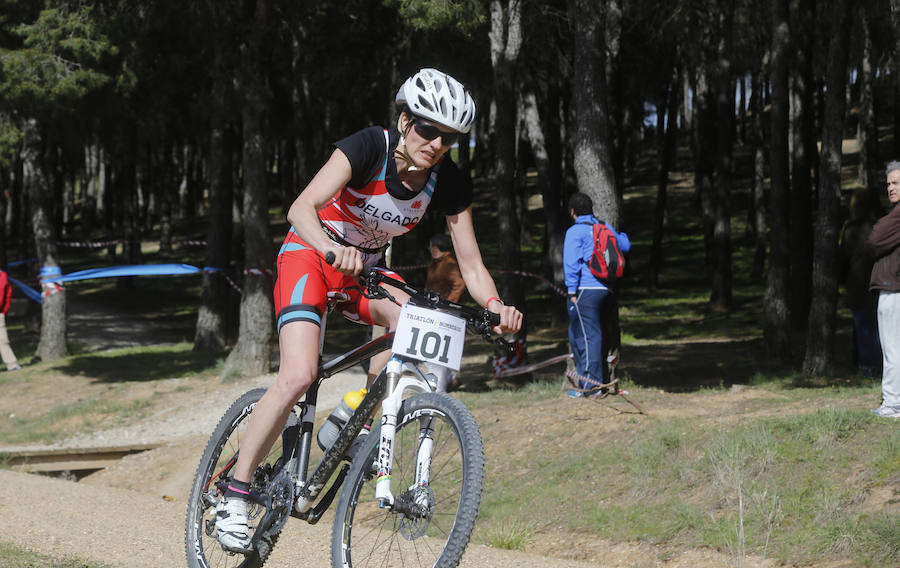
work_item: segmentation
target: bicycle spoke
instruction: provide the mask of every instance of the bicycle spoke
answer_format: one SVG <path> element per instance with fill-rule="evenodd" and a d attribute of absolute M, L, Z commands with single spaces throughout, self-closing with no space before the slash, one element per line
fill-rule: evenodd
<path fill-rule="evenodd" d="M 470 413 L 455 399 L 443 394 L 417 395 L 404 403 L 404 415 L 415 415 L 419 417 L 398 425 L 395 436 L 391 488 L 395 501 L 392 509 L 378 509 L 373 497 L 376 480 L 366 479 L 361 466 L 355 466 L 344 489 L 355 497 L 348 501 L 344 494 L 339 504 L 333 539 L 342 546 L 346 541 L 349 553 L 334 545 L 333 554 L 336 564 L 354 568 L 421 567 L 456 567 L 471 533 L 479 501 L 483 476 L 483 457 L 480 438 Z M 424 426 L 431 438 L 430 482 L 426 485 L 417 484 L 418 459 L 422 449 L 420 435 Z M 372 439 L 367 455 L 374 455 L 376 438 Z M 466 432 L 466 438 L 462 438 L 460 432 Z"/>
<path fill-rule="evenodd" d="M 188 563 L 191 568 L 255 568 L 261 566 L 263 560 L 256 553 L 246 556 L 225 552 L 218 543 L 214 526 L 216 513 L 215 506 L 221 497 L 217 483 L 229 477 L 246 430 L 251 410 L 262 394 L 263 390 L 255 390 L 245 394 L 229 408 L 215 429 L 199 465 L 189 501 L 185 540 Z M 251 491 L 263 492 L 277 471 L 283 452 L 282 441 L 280 435 L 258 467 L 251 481 Z M 254 502 L 248 505 L 248 516 L 252 530 L 259 522 L 265 512 L 264 508 Z M 292 414 L 288 421 L 296 424 L 296 417 Z"/>

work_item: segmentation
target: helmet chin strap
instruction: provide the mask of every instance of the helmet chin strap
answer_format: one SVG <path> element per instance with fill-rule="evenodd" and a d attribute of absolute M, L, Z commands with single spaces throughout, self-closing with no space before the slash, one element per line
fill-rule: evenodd
<path fill-rule="evenodd" d="M 402 126 L 402 115 L 398 118 L 397 127 L 400 132 L 400 139 L 397 147 L 394 151 L 394 158 L 406 163 L 407 167 L 403 170 L 410 172 L 420 171 L 424 169 L 415 165 L 412 157 L 406 152 L 404 129 Z M 407 123 L 407 128 L 409 127 L 409 123 Z"/>

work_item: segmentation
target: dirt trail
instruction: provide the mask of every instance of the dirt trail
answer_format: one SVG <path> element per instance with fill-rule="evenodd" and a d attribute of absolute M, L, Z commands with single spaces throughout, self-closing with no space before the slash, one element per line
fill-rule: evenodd
<path fill-rule="evenodd" d="M 186 566 L 183 544 L 185 505 L 182 501 L 170 501 L 141 492 L 105 486 L 71 482 L 40 476 L 0 470 L 0 530 L 4 541 L 34 552 L 60 558 L 73 556 L 117 568 L 154 568 Z M 601 557 L 597 562 L 496 549 L 476 544 L 469 544 L 460 568 L 487 568 L 515 566 L 519 568 L 647 568 L 664 566 L 668 568 L 720 568 L 729 564 L 725 556 L 709 550 L 691 550 L 668 556 L 655 546 L 629 543 L 609 547 L 598 541 L 592 544 Z M 329 512 L 317 526 L 290 519 L 279 542 L 266 564 L 270 568 L 324 567 L 330 565 L 329 550 L 331 521 Z M 749 558 L 742 564 L 747 568 L 771 568 L 776 565 L 771 561 L 760 562 Z M 560 546 L 584 545 L 560 535 Z"/>
<path fill-rule="evenodd" d="M 183 543 L 184 506 L 183 502 L 170 502 L 134 491 L 76 483 L 0 470 L 0 498 L 2 518 L 0 525 L 4 540 L 34 551 L 59 557 L 71 555 L 117 567 L 150 568 L 185 566 Z M 274 568 L 295 568 L 299 566 L 329 566 L 330 521 L 326 518 L 314 527 L 295 520 L 290 521 L 266 566 Z M 461 567 L 511 566 L 555 568 L 596 566 L 590 563 L 554 559 L 470 545 Z"/>

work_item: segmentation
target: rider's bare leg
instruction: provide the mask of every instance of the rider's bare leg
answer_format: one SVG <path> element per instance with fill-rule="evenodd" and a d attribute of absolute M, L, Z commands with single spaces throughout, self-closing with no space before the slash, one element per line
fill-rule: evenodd
<path fill-rule="evenodd" d="M 247 430 L 243 439 L 233 477 L 240 481 L 249 481 L 252 474 L 281 431 L 292 407 L 303 395 L 316 377 L 318 364 L 319 326 L 309 322 L 292 322 L 284 325 L 279 333 L 280 363 L 278 374 L 274 382 L 256 405 L 250 417 Z"/>

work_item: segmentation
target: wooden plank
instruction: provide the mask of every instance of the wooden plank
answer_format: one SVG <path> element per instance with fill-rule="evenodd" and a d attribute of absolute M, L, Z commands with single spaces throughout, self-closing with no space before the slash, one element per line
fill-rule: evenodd
<path fill-rule="evenodd" d="M 33 472 L 70 471 L 103 469 L 132 454 L 138 453 L 158 447 L 162 444 L 142 444 L 125 446 L 82 448 L 60 448 L 27 450 L 4 452 L 0 450 L 0 458 L 8 466 L 18 471 Z"/>

